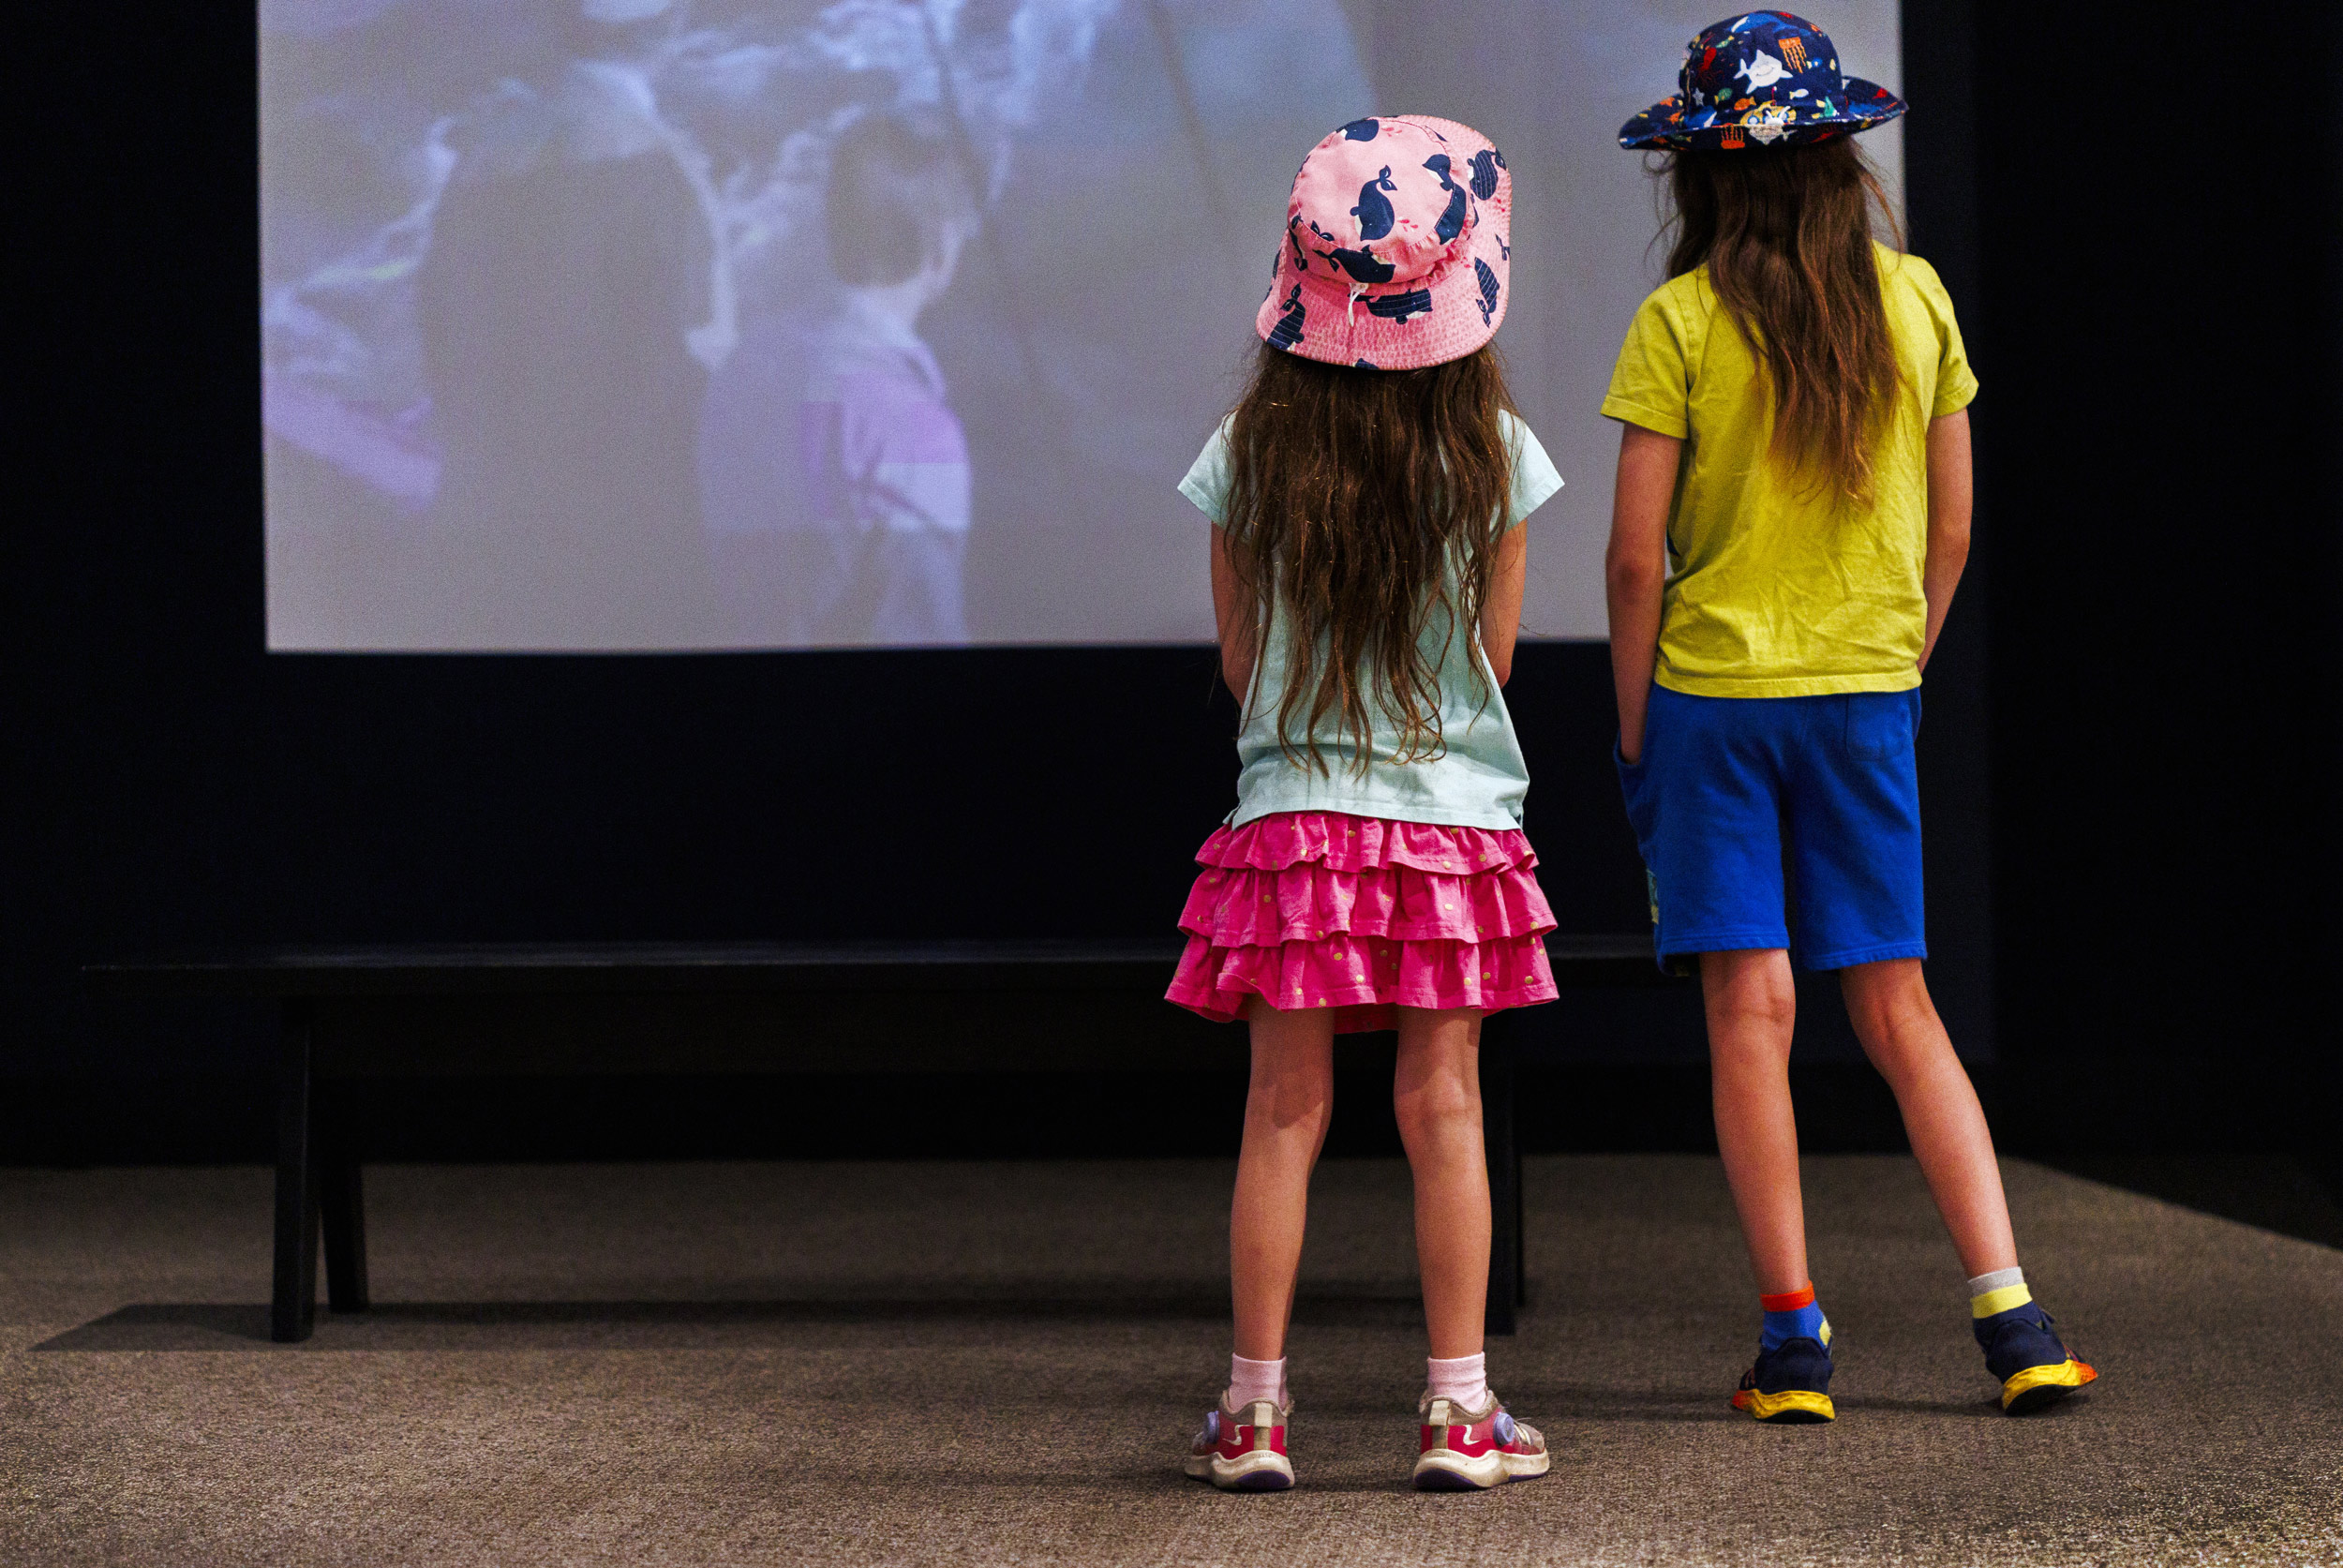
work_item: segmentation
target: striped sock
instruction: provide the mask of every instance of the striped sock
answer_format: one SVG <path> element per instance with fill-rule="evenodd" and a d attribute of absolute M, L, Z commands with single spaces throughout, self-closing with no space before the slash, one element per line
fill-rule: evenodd
<path fill-rule="evenodd" d="M 1969 1280 L 1974 1332 L 1980 1345 L 1990 1343 L 1995 1331 L 2014 1314 L 2022 1314 L 2030 1321 L 2039 1314 L 2019 1266 L 1977 1276 Z"/>
<path fill-rule="evenodd" d="M 1791 1338 L 1808 1337 L 1828 1348 L 1831 1336 L 1829 1325 L 1816 1301 L 1812 1282 L 1795 1292 L 1760 1296 L 1764 1318 L 1761 1333 L 1760 1353 L 1770 1352 Z"/>
<path fill-rule="evenodd" d="M 1980 1319 L 1997 1315 L 2013 1307 L 2028 1304 L 2032 1299 L 2022 1267 L 2013 1267 L 1974 1277 L 1967 1281 L 1971 1295 L 1973 1318 Z"/>

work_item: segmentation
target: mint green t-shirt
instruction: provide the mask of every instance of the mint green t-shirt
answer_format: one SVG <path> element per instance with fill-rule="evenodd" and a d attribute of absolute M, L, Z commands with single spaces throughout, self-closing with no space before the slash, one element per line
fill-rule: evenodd
<path fill-rule="evenodd" d="M 1286 811 L 1331 811 L 1380 818 L 1503 830 L 1520 828 L 1528 783 L 1526 765 L 1506 707 L 1480 644 L 1477 626 L 1462 636 L 1448 637 L 1446 617 L 1436 613 L 1424 632 L 1427 652 L 1447 647 L 1439 672 L 1439 717 L 1445 752 L 1433 757 L 1396 763 L 1397 728 L 1370 698 L 1370 754 L 1363 771 L 1355 768 L 1356 745 L 1331 718 L 1315 737 L 1327 767 L 1324 774 L 1289 759 L 1278 744 L 1276 710 L 1291 650 L 1286 613 L 1280 605 L 1274 613 L 1237 741 L 1239 760 L 1238 804 L 1228 819 L 1231 827 Z M 1527 424 L 1504 415 L 1515 459 L 1506 527 L 1518 527 L 1564 483 Z M 1205 445 L 1178 488 L 1216 525 L 1224 521 L 1231 461 L 1226 421 Z"/>

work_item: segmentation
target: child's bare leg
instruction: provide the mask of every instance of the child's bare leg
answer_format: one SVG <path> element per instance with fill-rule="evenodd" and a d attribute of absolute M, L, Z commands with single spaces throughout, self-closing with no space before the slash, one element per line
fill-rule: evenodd
<path fill-rule="evenodd" d="M 1398 1055 L 1395 1084 L 1395 1111 L 1413 1177 L 1416 1235 L 1431 1356 L 1443 1359 L 1475 1356 L 1483 1351 L 1491 1231 L 1491 1213 L 1478 1075 L 1480 1010 L 1402 1008 L 1398 1008 Z"/>
<path fill-rule="evenodd" d="M 1325 1008 L 1280 1012 L 1256 998 L 1247 1013 L 1251 1045 L 1250 1084 L 1230 1226 L 1235 1354 L 1252 1360 L 1280 1360 L 1295 1290 L 1305 1227 L 1308 1181 L 1331 1119 L 1333 1014 Z"/>
<path fill-rule="evenodd" d="M 1705 952 L 1699 959 L 1712 1065 L 1713 1108 L 1719 1144 L 1761 1295 L 1797 1292 L 1809 1285 L 1797 1134 L 1786 1072 L 1796 1013 L 1796 997 L 1787 952 L 1780 948 Z"/>
<path fill-rule="evenodd" d="M 1854 966 L 1842 971 L 1843 989 L 1853 1025 L 1865 1050 L 1896 1096 L 1910 1142 L 1968 1277 L 1975 1277 L 2017 1266 L 2014 1239 L 1991 1134 L 1972 1083 L 1956 1054 L 1926 988 L 1920 960 L 1903 958 Z"/>

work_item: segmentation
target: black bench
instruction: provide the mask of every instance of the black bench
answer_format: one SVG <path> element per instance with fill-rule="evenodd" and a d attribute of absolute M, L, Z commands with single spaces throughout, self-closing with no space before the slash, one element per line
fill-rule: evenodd
<path fill-rule="evenodd" d="M 1180 948 L 1174 940 L 693 945 L 632 944 L 296 948 L 87 966 L 93 987 L 118 997 L 270 997 L 280 1004 L 272 1337 L 295 1342 L 312 1334 L 321 1236 L 331 1311 L 364 1312 L 368 1307 L 361 1156 L 319 1107 L 321 1083 L 375 1078 L 633 1071 L 770 1072 L 829 1070 L 874 1049 L 891 1069 L 1243 1068 L 1243 1030 L 1212 1025 L 1160 1000 Z M 1485 1026 L 1480 1069 L 1495 1220 L 1487 1327 L 1511 1334 L 1525 1292 L 1521 1187 L 1514 1090 L 1518 1042 L 1556 1008 L 1499 1013 Z M 1562 988 L 1656 982 L 1648 935 L 1548 938 L 1548 952 Z"/>

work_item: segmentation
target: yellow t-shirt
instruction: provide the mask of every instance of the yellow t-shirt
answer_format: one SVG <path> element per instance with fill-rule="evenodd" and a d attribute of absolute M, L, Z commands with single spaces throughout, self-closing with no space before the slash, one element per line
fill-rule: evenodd
<path fill-rule="evenodd" d="M 1643 303 L 1628 330 L 1602 413 L 1685 441 L 1667 532 L 1670 560 L 1655 680 L 1668 689 L 1697 695 L 1767 697 L 1906 690 L 1917 685 L 1927 615 L 1923 583 L 1927 519 L 1926 423 L 1965 408 L 1977 392 L 1948 297 L 1927 261 L 1877 246 L 1886 309 L 1904 385 L 1874 455 L 1875 497 L 1865 506 L 1844 500 L 1829 482 L 1799 477 L 1768 457 L 1774 414 L 1758 359 L 1710 288 L 1705 267 L 1668 281 Z"/>

